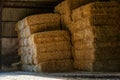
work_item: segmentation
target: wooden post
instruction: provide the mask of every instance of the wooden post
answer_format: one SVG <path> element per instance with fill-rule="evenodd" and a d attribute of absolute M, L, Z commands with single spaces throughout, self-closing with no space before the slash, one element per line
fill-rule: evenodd
<path fill-rule="evenodd" d="M 2 63 L 2 58 L 1 60 L 2 56 L 1 58 L 2 52 L 2 14 L 3 2 L 5 0 L 1 0 L 0 3 L 0 69 L 1 71 Z"/>

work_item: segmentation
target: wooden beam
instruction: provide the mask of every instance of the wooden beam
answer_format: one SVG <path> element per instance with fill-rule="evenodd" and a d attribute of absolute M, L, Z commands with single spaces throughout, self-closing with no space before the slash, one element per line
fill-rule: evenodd
<path fill-rule="evenodd" d="M 55 6 L 63 0 L 41 0 L 35 1 L 29 0 L 31 1 L 25 0 L 26 1 L 22 0 L 18 1 L 14 0 L 10 1 L 12 0 L 8 0 L 4 2 L 4 7 L 21 7 L 19 8 L 23 7 L 27 8 L 25 7 L 30 8 L 46 8 L 51 9 L 52 7 L 52 10 L 54 6 Z"/>
<path fill-rule="evenodd" d="M 2 55 L 2 51 L 1 53 L 2 49 L 2 14 L 3 2 L 5 0 L 1 0 L 0 5 L 0 69 L 1 71 L 2 63 L 2 58 L 1 60 L 2 56 L 1 58 Z"/>

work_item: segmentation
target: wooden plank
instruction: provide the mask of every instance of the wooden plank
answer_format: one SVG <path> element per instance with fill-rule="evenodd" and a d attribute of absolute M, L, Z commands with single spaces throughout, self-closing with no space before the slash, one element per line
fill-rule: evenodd
<path fill-rule="evenodd" d="M 1 41 L 2 33 L 2 26 L 1 28 L 2 24 L 2 12 L 3 4 L 3 0 L 1 0 L 0 5 L 0 69 L 1 71 L 2 61 L 1 57 L 2 58 L 1 56 L 3 54 L 1 53 L 2 47 L 2 39 Z"/>
<path fill-rule="evenodd" d="M 39 2 L 59 2 L 64 0 L 5 0 L 5 2 L 8 1 L 12 1 L 10 2 L 14 1 L 18 2 L 22 1 L 26 1 L 29 2 L 27 1 Z"/>
<path fill-rule="evenodd" d="M 18 21 L 28 16 L 36 14 L 47 13 L 52 12 L 52 10 L 45 9 L 41 9 L 29 8 L 3 8 L 2 17 L 2 21 Z"/>
<path fill-rule="evenodd" d="M 36 8 L 46 8 L 50 9 L 55 7 L 53 6 L 55 6 L 60 2 L 62 1 L 56 1 L 58 0 L 54 1 L 46 1 L 42 0 L 44 1 L 37 1 L 39 2 L 35 1 L 18 1 L 20 2 L 16 1 L 8 1 L 4 2 L 4 7 L 23 7 Z"/>
<path fill-rule="evenodd" d="M 18 22 L 2 22 L 2 37 L 9 38 L 9 37 L 12 38 L 17 37 L 17 32 L 15 30 L 15 24 Z"/>

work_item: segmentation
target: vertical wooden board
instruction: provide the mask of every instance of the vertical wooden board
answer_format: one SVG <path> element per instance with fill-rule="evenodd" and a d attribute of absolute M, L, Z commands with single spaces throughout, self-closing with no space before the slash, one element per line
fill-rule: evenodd
<path fill-rule="evenodd" d="M 15 24 L 18 22 L 2 22 L 2 37 L 17 37 L 17 32 L 15 30 Z"/>
<path fill-rule="evenodd" d="M 28 8 L 3 8 L 2 15 L 2 21 L 18 21 L 26 17 L 31 15 L 45 13 L 49 12 L 51 11 L 46 9 L 42 9 L 30 8 L 32 9 Z"/>
<path fill-rule="evenodd" d="M 16 38 L 2 38 L 2 55 L 4 55 L 16 53 L 17 55 L 18 43 L 18 39 Z"/>

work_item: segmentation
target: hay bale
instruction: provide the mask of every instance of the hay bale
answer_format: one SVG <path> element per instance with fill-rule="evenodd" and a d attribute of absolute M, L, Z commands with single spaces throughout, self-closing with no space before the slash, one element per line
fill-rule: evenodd
<path fill-rule="evenodd" d="M 112 60 L 100 61 L 96 62 L 92 65 L 95 65 L 93 67 L 93 71 L 100 72 L 119 72 L 120 70 L 119 66 L 120 68 L 120 62 L 119 64 L 120 61 L 116 59 L 117 60 Z"/>
<path fill-rule="evenodd" d="M 44 62 L 37 65 L 32 65 L 31 67 L 30 65 L 23 65 L 23 67 L 22 68 L 23 70 L 26 70 L 26 71 L 35 71 L 35 72 L 66 72 L 66 71 L 71 71 L 72 70 L 72 60 L 69 60 L 69 59 L 68 60 L 66 59 L 66 60 L 55 60 L 55 61 L 48 61 L 48 62 Z M 34 67 L 33 66 L 34 66 Z M 61 67 L 62 67 L 62 68 Z"/>
<path fill-rule="evenodd" d="M 28 41 L 29 43 L 33 45 L 33 44 L 42 43 L 50 43 L 52 41 L 56 42 L 61 41 L 69 41 L 70 40 L 69 33 L 67 31 L 61 30 L 63 31 L 59 30 L 57 31 L 52 31 L 44 32 L 36 33 L 32 35 L 31 36 Z"/>
<path fill-rule="evenodd" d="M 115 24 L 115 21 L 117 21 L 118 18 L 119 20 L 119 14 L 118 16 L 120 8 L 118 4 L 114 2 L 93 2 L 95 3 L 91 3 L 81 7 L 74 10 L 73 11 L 72 17 L 73 21 L 77 21 L 83 19 L 85 19 L 91 23 L 95 25 L 102 24 L 111 24 L 111 22 Z M 114 18 L 115 20 L 113 20 Z"/>
<path fill-rule="evenodd" d="M 74 64 L 73 62 L 74 69 L 82 71 L 92 71 L 93 67 L 93 60 L 74 60 Z"/>
<path fill-rule="evenodd" d="M 48 14 L 38 14 L 38 15 L 32 15 L 32 16 L 29 16 L 20 21 L 16 24 L 16 31 L 19 31 L 25 28 L 25 27 L 30 27 L 34 25 L 39 25 L 40 24 L 41 26 L 40 26 L 40 29 L 42 27 L 48 26 L 49 27 L 49 26 L 52 26 L 53 27 L 52 25 L 53 25 L 53 24 L 52 25 L 50 23 L 54 23 L 55 26 L 56 28 L 56 26 L 59 27 L 60 26 L 60 15 L 59 14 L 49 13 Z M 57 29 L 59 29 L 57 28 Z M 56 24 L 55 23 L 56 23 Z M 45 29 L 45 28 L 44 28 Z M 36 30 L 36 29 L 35 29 Z M 36 32 L 36 31 L 35 32 Z"/>

